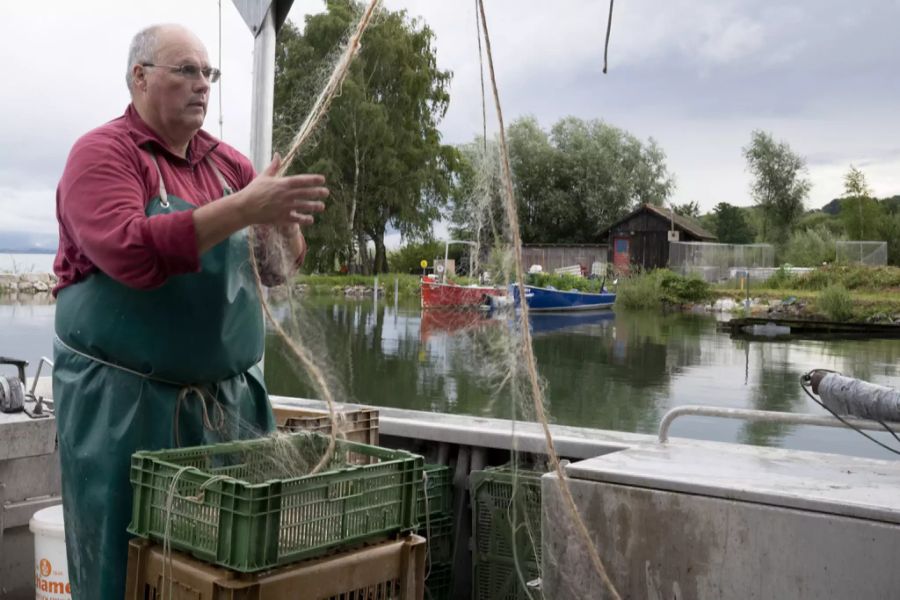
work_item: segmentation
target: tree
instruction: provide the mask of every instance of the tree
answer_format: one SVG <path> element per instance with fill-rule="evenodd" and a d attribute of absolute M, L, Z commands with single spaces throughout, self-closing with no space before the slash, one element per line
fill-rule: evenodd
<path fill-rule="evenodd" d="M 882 238 L 885 221 L 884 211 L 877 201 L 871 197 L 871 190 L 862 171 L 851 165 L 849 170 L 844 177 L 844 193 L 841 203 L 840 215 L 850 240 L 878 240 Z"/>
<path fill-rule="evenodd" d="M 372 264 L 362 263 L 365 270 L 385 271 L 388 267 L 383 235 L 389 223 L 409 239 L 427 238 L 449 196 L 451 176 L 456 163 L 456 150 L 441 144 L 437 126 L 448 108 L 450 72 L 438 69 L 431 29 L 416 19 L 408 19 L 405 11 L 383 11 L 367 30 L 363 46 L 316 136 L 316 144 L 295 162 L 291 172 L 324 172 L 332 192 L 321 220 L 308 231 L 314 267 L 330 269 L 336 259 L 353 263 L 356 252 L 363 252 L 371 239 L 376 250 Z M 308 16 L 303 33 L 289 22 L 280 31 L 276 55 L 275 123 L 275 147 L 287 148 L 299 122 L 305 117 L 322 83 L 322 74 L 330 72 L 336 50 L 348 29 L 360 13 L 361 7 L 353 0 L 328 0 L 325 13 Z"/>
<path fill-rule="evenodd" d="M 754 179 L 751 185 L 751 195 L 762 211 L 761 236 L 763 241 L 772 242 L 780 246 L 788 239 L 793 228 L 804 212 L 804 203 L 812 184 L 805 177 L 806 169 L 805 160 L 793 152 L 785 142 L 776 142 L 770 134 L 756 129 L 751 135 L 751 143 L 742 150 L 750 172 Z"/>
<path fill-rule="evenodd" d="M 672 204 L 672 209 L 674 213 L 684 217 L 690 218 L 695 220 L 699 220 L 701 216 L 699 203 L 696 201 L 690 201 L 683 204 Z"/>
<path fill-rule="evenodd" d="M 663 204 L 672 192 L 674 182 L 665 165 L 665 155 L 652 139 L 642 142 L 627 132 L 596 120 L 586 121 L 572 117 L 561 119 L 546 133 L 532 116 L 515 120 L 508 129 L 510 159 L 518 205 L 521 235 L 524 243 L 585 243 L 596 242 L 601 231 L 641 203 Z M 459 208 L 466 192 L 464 186 L 454 192 L 454 206 Z M 453 219 L 457 227 L 465 224 L 455 208 Z M 462 152 L 471 156 L 471 148 Z M 484 143 L 479 140 L 474 147 Z"/>
<path fill-rule="evenodd" d="M 713 209 L 714 223 L 714 231 L 720 243 L 741 244 L 753 243 L 754 234 L 750 225 L 742 209 L 725 202 L 721 202 Z"/>

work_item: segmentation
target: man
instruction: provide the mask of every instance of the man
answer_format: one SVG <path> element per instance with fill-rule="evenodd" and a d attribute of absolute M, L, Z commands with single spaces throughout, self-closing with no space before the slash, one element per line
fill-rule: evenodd
<path fill-rule="evenodd" d="M 63 484 L 62 490 L 70 577 L 75 600 L 123 598 L 132 497 L 129 475 L 130 457 L 135 450 L 195 445 L 268 433 L 275 426 L 258 364 L 264 348 L 263 318 L 248 249 L 247 228 L 254 227 L 260 237 L 285 236 L 297 265 L 306 248 L 299 226 L 311 223 L 328 191 L 319 175 L 276 177 L 278 158 L 257 178 L 247 158 L 202 130 L 211 86 L 220 74 L 210 66 L 204 45 L 190 32 L 176 25 L 153 26 L 138 33 L 131 44 L 126 77 L 132 100 L 124 115 L 79 138 L 70 154 L 57 193 L 60 245 L 54 268 L 58 276 L 57 294 L 54 387 Z"/>

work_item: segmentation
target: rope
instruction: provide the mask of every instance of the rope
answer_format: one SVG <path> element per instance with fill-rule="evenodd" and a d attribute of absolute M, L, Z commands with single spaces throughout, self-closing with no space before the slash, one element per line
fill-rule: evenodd
<path fill-rule="evenodd" d="M 608 50 L 611 30 L 614 0 L 610 0 L 609 7 L 609 13 L 606 33 L 604 49 L 604 63 L 602 72 L 605 74 L 607 73 L 608 60 Z"/>
<path fill-rule="evenodd" d="M 533 350 L 528 318 L 528 307 L 526 302 L 522 302 L 519 323 L 525 360 L 536 416 L 543 429 L 549 459 L 558 477 L 558 481 L 565 503 L 573 518 L 577 530 L 584 541 L 594 568 L 614 600 L 622 599 L 608 575 L 602 560 L 578 511 L 568 485 L 568 481 L 556 451 L 543 405 L 543 394 L 537 372 L 536 361 Z M 521 298 L 525 298 L 525 278 L 523 264 L 521 237 L 512 181 L 511 169 L 503 121 L 502 111 L 493 63 L 491 46 L 483 0 L 477 0 L 480 14 L 490 77 L 498 123 L 505 206 L 509 228 L 512 236 L 512 241 L 516 282 Z"/>
<path fill-rule="evenodd" d="M 200 400 L 202 415 L 202 422 L 205 429 L 209 431 L 215 431 L 222 432 L 225 424 L 225 413 L 223 408 L 216 395 L 211 394 L 202 388 L 194 385 L 189 385 L 181 388 L 177 397 L 173 421 L 173 427 L 175 443 L 176 447 L 181 448 L 180 437 L 180 412 L 183 402 L 190 397 L 196 397 Z M 213 410 L 217 417 L 215 426 L 210 420 L 206 402 L 208 397 L 213 402 Z"/>
<path fill-rule="evenodd" d="M 476 18 L 476 30 L 479 61 L 480 73 L 481 99 L 482 111 L 483 137 L 483 141 L 485 153 L 487 152 L 488 145 L 487 144 L 486 119 L 486 98 L 484 82 L 484 66 L 483 62 L 481 25 L 478 16 L 478 6 L 479 0 L 475 0 L 476 10 L 475 16 Z"/>
<path fill-rule="evenodd" d="M 182 496 L 177 493 L 177 486 L 180 479 L 186 472 L 193 471 L 202 475 L 201 471 L 195 467 L 189 465 L 178 468 L 167 490 L 165 506 L 165 522 L 163 538 L 163 569 L 160 596 L 160 600 L 165 600 L 168 596 L 169 600 L 174 600 L 174 562 L 172 557 L 171 530 L 172 515 L 175 498 L 191 502 L 202 503 L 205 496 L 205 492 L 211 485 L 220 481 L 238 481 L 228 475 L 217 475 L 210 478 L 200 485 L 197 493 L 193 496 Z"/>
<path fill-rule="evenodd" d="M 173 435 L 176 447 L 180 447 L 180 435 L 179 428 L 181 405 L 192 393 L 201 399 L 203 426 L 210 431 L 222 431 L 226 421 L 225 410 L 218 398 L 218 394 L 212 395 L 196 384 L 187 384 L 170 380 L 145 373 L 108 361 L 73 348 L 56 336 L 55 341 L 72 353 L 107 367 L 119 370 L 143 379 L 179 388 L 173 420 Z M 216 421 L 215 426 L 210 419 L 206 403 L 207 397 L 212 400 Z"/>
<path fill-rule="evenodd" d="M 355 31 L 348 42 L 340 59 L 326 84 L 294 138 L 277 174 L 283 175 L 317 126 L 328 111 L 333 100 L 346 77 L 353 59 L 359 50 L 362 36 L 368 27 L 376 10 L 380 4 L 381 0 L 371 0 L 358 23 Z"/>
<path fill-rule="evenodd" d="M 219 123 L 219 138 L 223 139 L 223 106 L 222 83 L 221 75 L 222 65 L 222 5 L 221 0 L 218 0 L 218 66 L 220 73 L 220 78 L 218 82 Z"/>

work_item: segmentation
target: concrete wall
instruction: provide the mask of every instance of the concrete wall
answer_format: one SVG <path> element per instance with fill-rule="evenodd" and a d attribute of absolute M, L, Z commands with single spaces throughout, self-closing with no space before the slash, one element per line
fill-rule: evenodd
<path fill-rule="evenodd" d="M 732 500 L 575 479 L 569 481 L 580 512 L 623 600 L 762 600 L 883 599 L 900 597 L 900 569 L 895 568 L 900 551 L 900 526 L 879 522 Z M 555 475 L 543 477 L 543 596 L 554 600 L 608 598 L 570 518 L 559 518 L 566 513 Z"/>

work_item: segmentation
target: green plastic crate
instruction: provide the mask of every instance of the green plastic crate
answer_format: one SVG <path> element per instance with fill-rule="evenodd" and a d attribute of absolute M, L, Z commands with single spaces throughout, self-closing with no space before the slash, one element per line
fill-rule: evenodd
<path fill-rule="evenodd" d="M 452 514 L 452 477 L 450 467 L 441 465 L 425 465 L 424 471 L 427 476 L 427 481 L 417 489 L 417 508 L 420 525 L 424 525 L 426 513 L 433 517 L 438 517 Z"/>
<path fill-rule="evenodd" d="M 537 565 L 533 563 L 520 564 L 521 576 L 517 571 L 512 561 L 485 561 L 473 564 L 473 591 L 472 600 L 536 600 L 544 597 L 539 590 L 526 588 L 527 583 L 538 579 L 539 573 Z"/>
<path fill-rule="evenodd" d="M 430 559 L 432 565 L 452 562 L 453 558 L 453 544 L 454 530 L 452 517 L 443 517 L 439 518 L 433 518 L 428 522 L 428 526 L 422 521 L 416 534 L 426 538 L 426 547 L 427 555 Z"/>
<path fill-rule="evenodd" d="M 530 581 L 538 577 L 541 558 L 541 472 L 521 470 L 515 473 L 509 468 L 503 467 L 471 472 L 470 477 L 470 489 L 472 510 L 473 552 L 473 600 L 510 599 L 517 600 L 530 598 L 520 579 Z M 516 572 L 516 563 L 521 567 L 522 578 Z"/>
<path fill-rule="evenodd" d="M 452 566 L 449 564 L 440 564 L 442 565 L 431 564 L 431 571 L 427 571 L 427 576 L 425 582 L 425 592 L 424 596 L 425 600 L 450 600 L 452 589 Z M 426 570 L 428 569 L 426 562 Z"/>
<path fill-rule="evenodd" d="M 416 486 L 421 486 L 423 458 L 410 453 L 339 440 L 330 465 L 316 474 L 281 479 L 274 476 L 280 467 L 272 458 L 273 438 L 260 439 L 182 449 L 137 452 L 132 456 L 131 477 L 134 494 L 131 533 L 163 542 L 168 519 L 170 545 L 202 560 L 243 572 L 252 572 L 320 555 L 326 551 L 416 528 Z M 328 444 L 328 437 L 312 433 L 287 436 L 300 453 L 320 454 Z M 179 475 L 170 513 L 166 506 L 172 481 L 183 467 L 191 467 Z M 215 476 L 229 477 L 212 482 L 204 491 L 201 487 Z M 369 464 L 360 464 L 365 457 L 373 461 Z"/>

